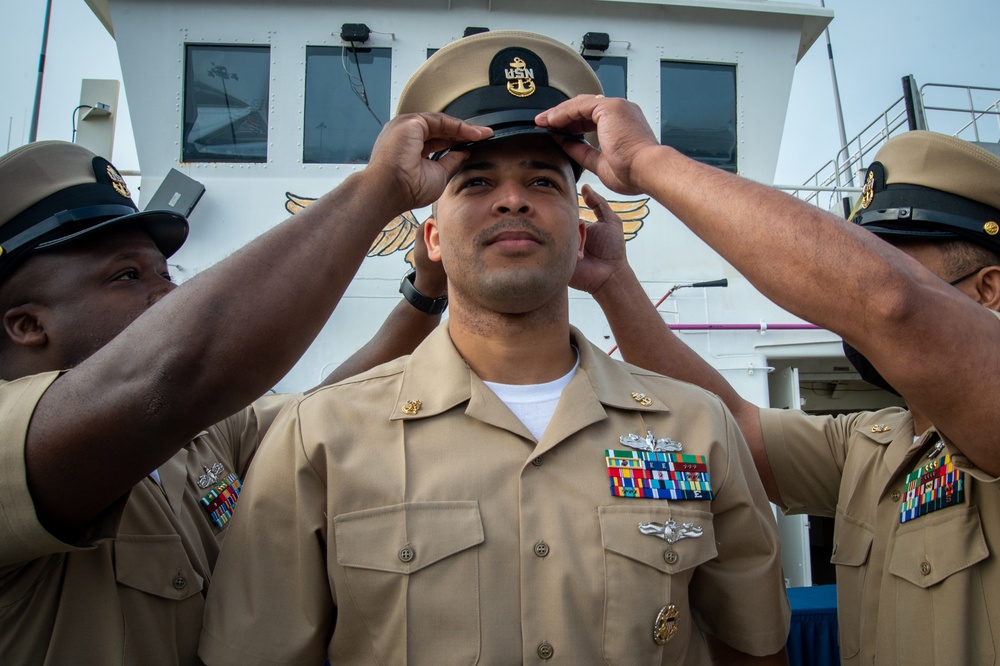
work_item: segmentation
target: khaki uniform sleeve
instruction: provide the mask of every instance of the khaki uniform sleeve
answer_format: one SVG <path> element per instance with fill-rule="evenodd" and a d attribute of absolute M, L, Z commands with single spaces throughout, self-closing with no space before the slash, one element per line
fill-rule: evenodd
<path fill-rule="evenodd" d="M 209 592 L 199 655 L 208 664 L 306 664 L 313 666 L 324 662 L 329 629 L 333 626 L 335 611 L 329 588 L 326 563 L 326 483 L 304 454 L 297 404 L 283 412 L 266 436 L 239 499 L 239 509 L 231 522 Z"/>
<path fill-rule="evenodd" d="M 828 416 L 813 416 L 797 410 L 761 409 L 760 416 L 763 438 L 768 459 L 783 503 L 790 514 L 806 514 L 831 517 L 835 516 L 841 481 L 848 450 L 849 436 L 858 415 Z"/>
<path fill-rule="evenodd" d="M 270 394 L 262 397 L 226 419 L 210 427 L 206 432 L 211 432 L 230 449 L 230 458 L 236 466 L 236 472 L 245 479 L 250 464 L 267 432 L 283 409 L 288 405 L 296 402 L 298 395 L 280 394 Z"/>
<path fill-rule="evenodd" d="M 790 624 L 790 612 L 782 572 L 778 533 L 773 513 L 757 474 L 746 441 L 728 410 L 724 410 L 726 439 L 723 443 L 727 455 L 720 468 L 710 465 L 716 494 L 712 504 L 714 532 L 718 556 L 700 565 L 689 586 L 695 619 L 699 627 L 733 648 L 752 655 L 770 655 L 780 650 L 786 642 Z"/>
<path fill-rule="evenodd" d="M 98 541 L 113 538 L 125 501 L 119 501 L 100 516 L 75 545 L 68 544 L 51 535 L 38 521 L 26 477 L 25 446 L 28 427 L 35 408 L 44 393 L 59 375 L 58 371 L 27 377 L 0 385 L 0 580 L 6 588 L 11 574 L 26 562 L 55 553 L 85 550 Z"/>

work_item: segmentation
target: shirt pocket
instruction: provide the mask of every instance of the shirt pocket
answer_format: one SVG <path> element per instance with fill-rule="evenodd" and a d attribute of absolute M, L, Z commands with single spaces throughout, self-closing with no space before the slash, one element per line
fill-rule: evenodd
<path fill-rule="evenodd" d="M 603 506 L 599 508 L 605 567 L 605 599 L 603 645 L 605 661 L 609 664 L 634 664 L 687 663 L 690 637 L 695 634 L 688 594 L 688 586 L 697 566 L 717 556 L 712 514 L 708 511 L 685 508 L 672 503 L 659 502 L 655 505 L 649 504 Z M 701 530 L 701 536 L 681 538 L 674 543 L 640 532 L 639 525 L 646 523 L 664 524 L 671 520 L 680 525 L 688 523 Z M 674 605 L 677 614 L 676 633 L 660 646 L 654 639 L 654 624 L 661 609 Z"/>
<path fill-rule="evenodd" d="M 205 581 L 192 566 L 179 535 L 120 535 L 114 541 L 115 573 L 118 584 L 160 598 L 181 601 L 202 593 Z"/>
<path fill-rule="evenodd" d="M 350 637 L 355 631 L 366 632 L 381 663 L 472 664 L 477 662 L 480 648 L 479 561 L 478 546 L 485 540 L 478 501 L 444 501 L 400 504 L 338 515 L 333 520 L 338 563 L 343 569 L 348 594 L 338 593 L 338 630 L 346 629 Z M 406 647 L 410 637 L 434 636 L 434 640 Z M 357 616 L 352 619 L 348 599 Z"/>
<path fill-rule="evenodd" d="M 898 613 L 896 631 L 898 656 L 901 663 L 915 663 L 931 660 L 935 663 L 994 664 L 995 648 L 986 595 L 979 564 L 990 557 L 977 506 L 963 506 L 934 512 L 900 525 L 897 529 L 888 570 L 895 579 L 895 607 L 900 608 L 920 609 L 921 622 L 916 627 L 911 613 Z"/>
<path fill-rule="evenodd" d="M 834 545 L 830 563 L 836 565 L 839 643 L 841 655 L 844 660 L 855 657 L 860 650 L 860 635 L 864 617 L 864 597 L 868 560 L 873 540 L 874 530 L 872 526 L 849 515 L 838 508 L 834 532 Z"/>

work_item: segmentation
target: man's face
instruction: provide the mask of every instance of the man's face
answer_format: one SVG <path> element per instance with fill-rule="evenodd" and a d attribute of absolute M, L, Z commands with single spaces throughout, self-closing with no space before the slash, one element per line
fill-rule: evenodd
<path fill-rule="evenodd" d="M 452 178 L 437 204 L 436 219 L 429 221 L 426 236 L 430 258 L 444 261 L 451 298 L 463 298 L 495 312 L 515 314 L 531 311 L 556 296 L 564 297 L 577 261 L 582 257 L 586 228 L 579 218 L 575 181 L 568 158 L 550 138 L 543 136 L 522 136 L 476 146 L 459 173 Z"/>
<path fill-rule="evenodd" d="M 52 357 L 62 370 L 77 365 L 110 341 L 147 309 L 175 287 L 170 278 L 165 258 L 147 234 L 140 230 L 119 230 L 113 229 L 85 237 L 62 248 L 39 252 L 24 265 L 28 278 L 36 282 L 35 296 L 42 308 L 44 329 Z"/>

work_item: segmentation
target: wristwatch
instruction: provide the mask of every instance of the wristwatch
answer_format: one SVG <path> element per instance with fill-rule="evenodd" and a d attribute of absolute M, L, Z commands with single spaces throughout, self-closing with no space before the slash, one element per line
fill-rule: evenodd
<path fill-rule="evenodd" d="M 400 284 L 399 291 L 407 301 L 417 309 L 430 315 L 439 315 L 443 313 L 447 307 L 449 298 L 445 295 L 435 298 L 431 298 L 426 296 L 416 289 L 414 284 L 416 272 L 413 268 L 402 277 Z"/>

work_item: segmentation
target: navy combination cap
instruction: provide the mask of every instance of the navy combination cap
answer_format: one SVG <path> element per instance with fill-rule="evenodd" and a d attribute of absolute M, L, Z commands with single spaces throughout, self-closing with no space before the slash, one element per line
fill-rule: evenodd
<path fill-rule="evenodd" d="M 113 226 L 128 225 L 146 231 L 166 258 L 179 249 L 187 238 L 188 222 L 184 217 L 171 211 L 151 211 L 139 212 L 121 175 L 110 162 L 75 144 L 59 141 L 43 141 L 22 146 L 0 157 L 0 281 L 34 252 L 61 245 L 96 231 Z"/>
<path fill-rule="evenodd" d="M 406 84 L 399 100 L 397 113 L 442 112 L 473 124 L 491 127 L 495 134 L 486 142 L 526 134 L 544 134 L 582 139 L 562 132 L 537 127 L 534 122 L 535 115 L 579 94 L 602 94 L 602 86 L 592 68 L 581 55 L 562 42 L 539 34 L 520 31 L 491 31 L 462 38 L 440 49 L 422 64 Z M 587 139 L 596 146 L 596 135 L 587 135 Z"/>
<path fill-rule="evenodd" d="M 928 131 L 910 131 L 892 138 L 879 150 L 867 172 L 859 208 L 851 220 L 887 240 L 908 238 L 931 241 L 965 240 L 1000 254 L 1000 157 L 961 139 Z"/>

